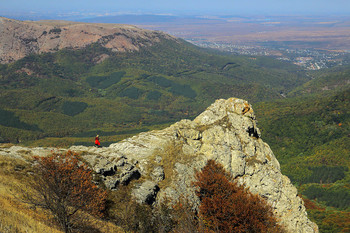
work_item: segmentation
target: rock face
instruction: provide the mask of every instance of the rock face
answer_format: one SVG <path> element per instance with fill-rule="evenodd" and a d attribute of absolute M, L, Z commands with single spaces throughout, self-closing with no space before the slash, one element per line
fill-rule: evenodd
<path fill-rule="evenodd" d="M 297 190 L 286 176 L 281 174 L 279 163 L 268 145 L 262 141 L 260 132 L 257 127 L 254 113 L 252 107 L 245 100 L 231 98 L 227 100 L 219 99 L 205 111 L 192 121 L 188 120 L 183 120 L 163 130 L 146 132 L 112 145 L 107 148 L 98 148 L 77 146 L 69 148 L 74 151 L 83 151 L 82 155 L 97 172 L 105 176 L 105 184 L 114 190 L 120 185 L 125 185 L 133 179 L 133 195 L 138 201 L 150 204 L 166 196 L 176 200 L 179 196 L 184 195 L 195 203 L 198 203 L 191 184 L 194 179 L 195 171 L 203 168 L 208 160 L 212 159 L 220 163 L 242 184 L 249 188 L 251 192 L 256 193 L 265 198 L 274 209 L 276 217 L 288 232 L 318 232 L 318 226 L 308 219 L 302 199 L 297 196 Z M 140 175 L 125 175 L 133 171 Z M 123 183 L 124 176 L 128 181 Z M 4 149 L 0 154 L 5 154 Z"/>
<path fill-rule="evenodd" d="M 134 26 L 113 24 L 93 24 L 64 21 L 19 21 L 0 17 L 0 63 L 7 63 L 15 61 L 33 53 L 55 52 L 63 48 L 79 49 L 96 42 L 109 49 L 115 52 L 138 51 L 142 46 L 149 46 L 159 42 L 161 38 L 171 39 L 175 40 L 175 38 L 163 33 L 141 29 Z M 101 62 L 109 56 L 105 54 L 94 59 L 96 63 Z"/>

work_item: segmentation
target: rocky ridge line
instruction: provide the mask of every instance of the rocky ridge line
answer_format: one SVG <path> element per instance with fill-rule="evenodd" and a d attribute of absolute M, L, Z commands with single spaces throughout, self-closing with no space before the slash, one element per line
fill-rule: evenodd
<path fill-rule="evenodd" d="M 297 189 L 293 186 L 288 177 L 281 174 L 280 166 L 269 146 L 262 141 L 260 132 L 257 127 L 255 115 L 251 105 L 242 99 L 231 98 L 226 100 L 219 99 L 205 111 L 192 121 L 188 120 L 182 120 L 163 130 L 146 132 L 112 145 L 106 148 L 101 148 L 74 146 L 69 149 L 80 153 L 83 157 L 93 168 L 96 172 L 103 175 L 106 186 L 112 189 L 118 189 L 118 185 L 132 185 L 132 193 L 138 201 L 150 204 L 156 203 L 165 196 L 175 199 L 183 195 L 193 202 L 198 204 L 198 200 L 194 194 L 192 184 L 195 171 L 201 169 L 209 159 L 215 160 L 223 165 L 239 182 L 249 188 L 251 192 L 256 193 L 267 200 L 272 207 L 279 222 L 286 228 L 287 232 L 318 232 L 318 226 L 309 220 L 302 199 L 297 194 Z M 29 153 L 45 155 L 45 149 L 41 148 L 26 149 L 19 147 L 13 147 L 8 149 L 0 149 L 0 155 L 10 154 L 20 156 L 19 150 L 29 150 Z"/>
<path fill-rule="evenodd" d="M 150 46 L 159 42 L 162 38 L 176 40 L 175 38 L 164 33 L 142 29 L 130 25 L 114 24 L 99 24 L 83 23 L 64 21 L 21 21 L 0 17 L 0 63 L 4 64 L 12 62 L 22 58 L 30 54 L 38 54 L 48 52 L 55 52 L 65 48 L 76 49 L 80 49 L 96 42 L 106 48 L 110 49 L 114 52 L 119 52 L 136 51 L 145 46 Z M 98 63 L 109 57 L 105 54 L 95 58 L 95 62 Z"/>

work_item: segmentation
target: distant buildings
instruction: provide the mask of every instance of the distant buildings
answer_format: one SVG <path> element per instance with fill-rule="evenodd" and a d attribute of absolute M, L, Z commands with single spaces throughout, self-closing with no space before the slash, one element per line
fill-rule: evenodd
<path fill-rule="evenodd" d="M 217 42 L 199 41 L 192 39 L 188 39 L 188 41 L 200 47 L 216 49 L 226 52 L 234 53 L 242 55 L 255 56 L 267 56 L 274 57 L 279 60 L 287 61 L 299 66 L 303 67 L 308 70 L 317 70 L 331 67 L 340 65 L 349 64 L 350 60 L 348 55 L 347 58 L 345 55 L 350 53 L 350 51 L 330 51 L 324 50 L 302 49 L 294 49 L 283 47 L 274 48 L 270 47 L 266 47 L 257 45 L 241 45 Z"/>

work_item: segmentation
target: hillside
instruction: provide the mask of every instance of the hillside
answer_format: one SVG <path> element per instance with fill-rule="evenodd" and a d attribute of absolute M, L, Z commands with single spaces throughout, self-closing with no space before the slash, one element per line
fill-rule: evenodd
<path fill-rule="evenodd" d="M 310 95 L 330 95 L 336 92 L 343 91 L 348 89 L 350 84 L 350 66 L 349 65 L 345 66 L 340 66 L 329 69 L 312 72 L 308 75 L 313 79 L 296 88 L 288 94 L 288 97 L 292 97 Z"/>
<path fill-rule="evenodd" d="M 60 35 L 60 44 L 67 40 L 73 43 L 72 36 L 82 30 L 99 30 L 99 36 L 104 37 L 82 47 L 69 46 L 54 52 L 36 51 L 33 43 L 22 44 L 32 49 L 33 53 L 9 64 L 0 65 L 0 81 L 1 85 L 0 108 L 2 115 L 0 122 L 1 131 L 0 140 L 6 142 L 22 142 L 51 137 L 61 138 L 69 135 L 70 139 L 52 139 L 34 143 L 65 146 L 73 144 L 90 143 L 92 137 L 97 134 L 103 135 L 105 143 L 117 141 L 131 134 L 160 127 L 185 117 L 192 118 L 202 111 L 215 99 L 239 96 L 253 102 L 282 98 L 281 93 L 286 93 L 310 79 L 297 67 L 284 62 L 280 62 L 267 58 L 254 58 L 238 56 L 223 56 L 201 49 L 183 41 L 158 32 L 147 31 L 124 25 L 82 24 L 67 22 L 24 22 L 1 19 L 15 23 L 23 35 L 35 35 L 32 30 L 52 30 Z M 123 38 L 132 43 L 136 49 L 119 52 L 113 48 L 108 48 L 106 41 L 118 41 Z M 2 34 L 0 45 L 6 47 L 6 38 L 13 38 L 9 35 Z"/>
<path fill-rule="evenodd" d="M 263 139 L 268 142 L 281 164 L 281 169 L 298 187 L 300 194 L 304 197 L 310 218 L 318 224 L 321 232 L 347 232 L 350 228 L 349 216 L 350 212 L 350 191 L 349 187 L 350 173 L 350 153 L 349 149 L 350 141 L 349 133 L 350 129 L 350 105 L 349 67 L 338 67 L 338 68 L 321 72 L 312 73 L 314 79 L 290 92 L 290 96 L 301 95 L 301 96 L 282 100 L 258 103 L 255 107 L 259 121 L 259 126 L 262 131 Z"/>
<path fill-rule="evenodd" d="M 93 43 L 98 43 L 104 47 L 117 52 L 137 51 L 142 47 L 151 45 L 159 42 L 160 38 L 175 39 L 166 34 L 158 32 L 140 29 L 134 26 L 128 25 L 106 24 L 93 24 L 63 21 L 19 21 L 0 17 L 0 63 L 4 64 L 15 61 L 32 54 L 38 54 L 57 51 L 65 48 L 80 49 L 85 47 Z M 96 62 L 100 62 L 107 57 L 95 57 Z"/>

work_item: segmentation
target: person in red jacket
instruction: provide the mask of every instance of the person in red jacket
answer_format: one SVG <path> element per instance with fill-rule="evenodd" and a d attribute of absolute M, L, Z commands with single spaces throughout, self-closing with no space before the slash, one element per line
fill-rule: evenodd
<path fill-rule="evenodd" d="M 98 134 L 95 138 L 95 146 L 98 147 L 102 147 L 99 140 L 99 136 Z"/>

